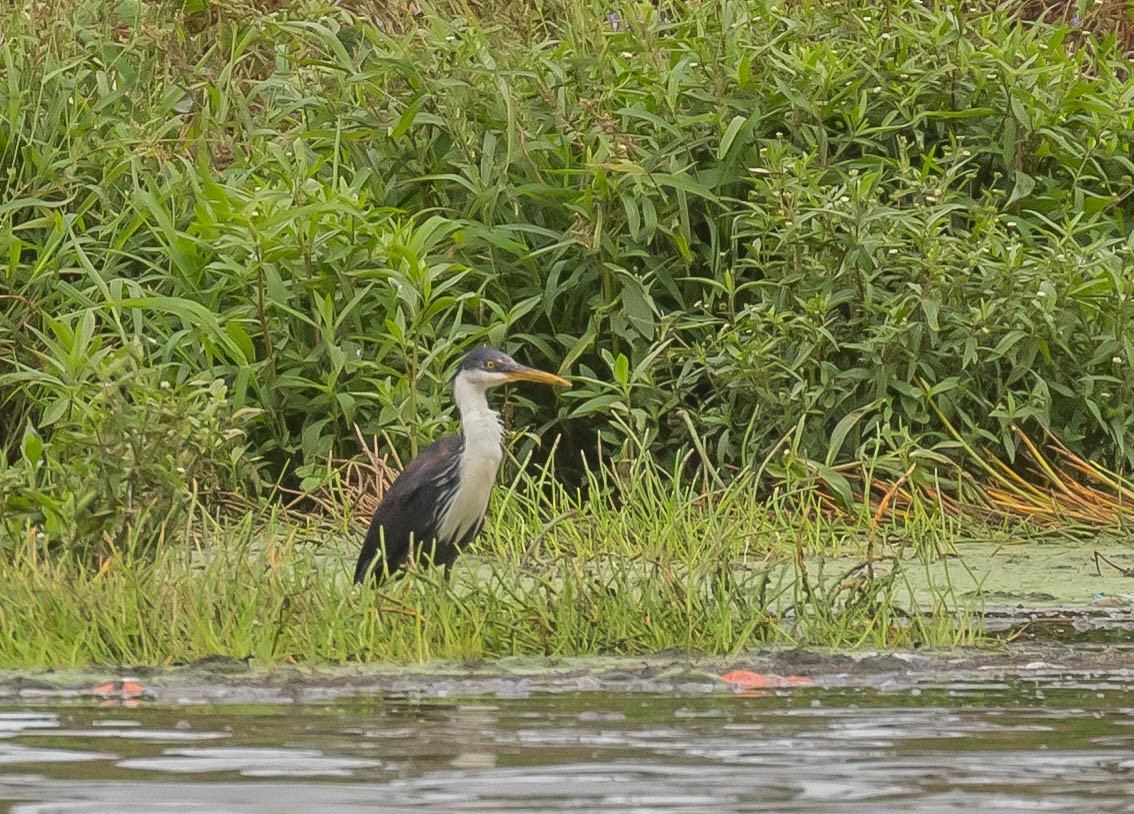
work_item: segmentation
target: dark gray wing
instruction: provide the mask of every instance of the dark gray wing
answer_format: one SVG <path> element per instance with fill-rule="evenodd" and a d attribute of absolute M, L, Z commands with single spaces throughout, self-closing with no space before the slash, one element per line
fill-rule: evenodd
<path fill-rule="evenodd" d="M 438 513 L 444 490 L 442 484 L 456 481 L 459 476 L 459 461 L 464 442 L 462 436 L 445 436 L 422 450 L 399 475 L 390 487 L 373 516 L 356 565 L 354 582 L 359 583 L 371 572 L 380 580 L 404 566 L 411 553 L 411 542 L 418 549 L 433 542 L 439 520 Z"/>

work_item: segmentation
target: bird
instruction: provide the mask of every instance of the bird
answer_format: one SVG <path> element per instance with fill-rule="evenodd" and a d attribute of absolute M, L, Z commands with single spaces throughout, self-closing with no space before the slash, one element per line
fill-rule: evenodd
<path fill-rule="evenodd" d="M 503 455 L 503 427 L 500 415 L 490 407 L 486 391 L 510 382 L 527 381 L 569 387 L 570 383 L 559 376 L 523 365 L 499 350 L 484 346 L 470 351 L 463 359 L 453 379 L 453 397 L 460 416 L 461 434 L 443 437 L 422 450 L 394 480 L 373 515 L 356 564 L 353 583 L 360 584 L 370 576 L 378 582 L 403 571 L 411 562 L 444 567 L 446 579 L 457 556 L 476 537 L 483 525 L 491 492 Z"/>

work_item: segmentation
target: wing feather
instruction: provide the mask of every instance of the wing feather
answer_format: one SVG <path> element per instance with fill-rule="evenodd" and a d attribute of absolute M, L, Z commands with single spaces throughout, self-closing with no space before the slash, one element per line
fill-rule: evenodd
<path fill-rule="evenodd" d="M 445 483 L 450 476 L 456 477 L 464 442 L 462 436 L 445 436 L 422 450 L 399 475 L 390 487 L 373 516 L 356 565 L 353 582 L 359 583 L 371 572 L 379 580 L 405 566 L 411 553 L 411 547 L 431 549 L 437 524 L 437 512 Z M 446 546 L 438 545 L 439 552 Z"/>

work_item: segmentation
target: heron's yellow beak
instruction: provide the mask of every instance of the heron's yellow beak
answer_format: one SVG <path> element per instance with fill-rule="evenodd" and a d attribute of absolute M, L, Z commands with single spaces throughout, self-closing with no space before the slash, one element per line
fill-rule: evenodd
<path fill-rule="evenodd" d="M 510 381 L 530 381 L 547 385 L 555 385 L 565 387 L 571 387 L 570 382 L 556 375 L 517 364 L 514 368 L 504 371 Z"/>

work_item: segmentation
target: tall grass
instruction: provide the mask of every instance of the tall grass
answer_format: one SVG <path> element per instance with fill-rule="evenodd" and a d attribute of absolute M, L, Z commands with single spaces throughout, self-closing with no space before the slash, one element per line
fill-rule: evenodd
<path fill-rule="evenodd" d="M 710 496 L 653 466 L 639 466 L 614 500 L 584 500 L 560 486 L 547 468 L 521 473 L 522 488 L 498 493 L 493 519 L 476 553 L 460 559 L 450 584 L 435 570 L 416 571 L 380 586 L 352 586 L 350 578 L 358 539 L 324 523 L 305 527 L 288 518 L 251 515 L 222 527 L 201 510 L 185 530 L 193 548 L 162 547 L 151 556 L 133 548 L 109 551 L 95 570 L 69 556 L 44 558 L 30 537 L 0 564 L 0 664 L 6 666 L 165 665 L 219 655 L 253 659 L 256 664 L 452 660 L 521 655 L 633 654 L 675 650 L 692 656 L 731 654 L 765 643 L 836 646 L 949 646 L 976 640 L 978 607 L 947 583 L 916 589 L 906 568 L 918 568 L 917 558 L 862 560 L 861 527 L 805 511 L 802 524 L 797 502 L 813 500 L 805 489 L 784 498 L 785 509 L 764 507 L 742 481 Z M 930 510 L 918 517 L 922 540 L 949 539 L 947 518 Z M 831 541 L 846 539 L 843 556 L 833 555 Z"/>

